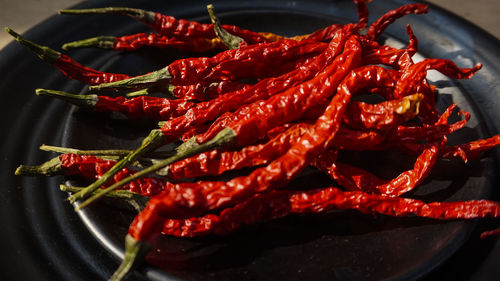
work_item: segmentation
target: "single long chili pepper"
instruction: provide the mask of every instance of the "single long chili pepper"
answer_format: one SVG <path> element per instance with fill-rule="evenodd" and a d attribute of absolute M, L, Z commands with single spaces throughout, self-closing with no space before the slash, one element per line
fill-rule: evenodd
<path fill-rule="evenodd" d="M 327 50 L 310 63 L 305 65 L 299 69 L 275 78 L 264 79 L 246 90 L 239 91 L 224 95 L 208 102 L 203 102 L 189 110 L 184 116 L 172 119 L 164 123 L 162 130 L 168 142 L 174 141 L 186 132 L 192 127 L 215 119 L 224 113 L 236 110 L 243 105 L 267 98 L 283 91 L 287 88 L 293 87 L 304 81 L 312 78 L 328 64 L 332 61 L 335 56 L 340 52 L 345 40 L 350 33 L 352 26 L 348 26 L 338 31 Z"/>
<path fill-rule="evenodd" d="M 165 48 L 168 47 L 186 51 L 202 53 L 215 50 L 222 50 L 226 49 L 225 45 L 218 38 L 186 37 L 175 37 L 162 35 L 154 33 L 137 33 L 137 34 L 121 36 L 100 36 L 69 42 L 62 45 L 62 50 L 68 50 L 86 47 L 93 47 L 118 51 L 124 50 L 127 51 L 132 51 L 137 50 L 145 46 L 161 48 Z"/>
<path fill-rule="evenodd" d="M 388 26 L 398 19 L 404 16 L 412 13 L 416 14 L 420 14 L 427 13 L 429 10 L 428 5 L 422 4 L 408 4 L 395 9 L 388 12 L 382 16 L 376 21 L 369 26 L 366 36 L 369 40 L 376 40 L 383 32 Z"/>
<path fill-rule="evenodd" d="M 81 107 L 95 110 L 99 112 L 119 112 L 124 114 L 130 118 L 148 117 L 157 120 L 165 120 L 182 115 L 190 108 L 196 104 L 185 100 L 175 100 L 164 98 L 149 96 L 141 96 L 128 99 L 124 97 L 115 97 L 92 95 L 79 95 L 71 94 L 66 92 L 42 89 L 37 89 L 35 94 L 58 98 Z"/>
<path fill-rule="evenodd" d="M 379 214 L 397 217 L 405 217 L 411 215 L 428 218 L 443 220 L 470 219 L 489 217 L 498 217 L 500 213 L 500 203 L 486 200 L 475 200 L 452 202 L 438 202 L 426 203 L 420 200 L 405 198 L 389 198 L 385 196 L 366 193 L 359 191 L 345 191 L 332 187 L 319 190 L 305 191 L 275 191 L 255 196 L 248 200 L 231 208 L 224 209 L 219 215 L 209 214 L 202 217 L 195 217 L 182 220 L 170 219 L 166 221 L 162 234 L 184 237 L 193 237 L 211 234 L 223 235 L 234 231 L 242 226 L 279 218 L 296 213 L 304 214 L 324 212 L 334 209 L 351 210 L 357 210 L 367 214 Z M 499 235 L 498 230 L 484 232 L 481 237 L 488 235 Z"/>
<path fill-rule="evenodd" d="M 89 85 L 97 85 L 103 83 L 107 83 L 130 78 L 130 75 L 109 73 L 99 71 L 86 67 L 75 61 L 68 56 L 47 47 L 36 44 L 24 38 L 9 28 L 5 28 L 6 32 L 13 36 L 19 43 L 27 47 L 36 54 L 39 58 L 48 63 L 53 65 L 61 71 L 65 75 L 71 79 L 77 80 Z"/>
<path fill-rule="evenodd" d="M 327 43 L 321 43 L 309 41 L 297 41 L 288 39 L 265 44 L 258 44 L 246 46 L 235 50 L 227 50 L 219 53 L 213 57 L 189 58 L 176 60 L 166 67 L 150 73 L 111 83 L 106 83 L 90 87 L 91 90 L 96 90 L 109 88 L 116 89 L 123 89 L 147 87 L 151 85 L 164 85 L 168 84 L 177 85 L 188 85 L 203 82 L 207 84 L 224 80 L 230 80 L 234 81 L 246 78 L 256 78 L 271 77 L 276 75 L 276 73 L 283 73 L 283 66 L 288 67 L 288 63 L 308 55 L 313 56 L 321 52 L 327 47 Z"/>

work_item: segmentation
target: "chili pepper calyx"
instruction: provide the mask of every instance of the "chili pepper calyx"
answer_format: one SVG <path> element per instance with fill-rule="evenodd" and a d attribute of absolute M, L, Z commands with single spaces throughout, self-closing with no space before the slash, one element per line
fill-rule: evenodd
<path fill-rule="evenodd" d="M 20 165 L 15 171 L 15 175 L 34 176 L 50 176 L 59 175 L 61 172 L 61 163 L 58 156 L 48 161 L 37 166 L 30 166 Z"/>
<path fill-rule="evenodd" d="M 244 44 L 244 40 L 241 37 L 231 34 L 224 29 L 221 25 L 219 20 L 216 16 L 215 14 L 214 7 L 211 3 L 206 7 L 209 14 L 210 19 L 213 25 L 214 31 L 216 35 L 221 41 L 228 49 L 238 49 L 243 42 Z"/>
<path fill-rule="evenodd" d="M 43 89 L 36 89 L 36 95 L 47 96 L 57 98 L 78 106 L 88 108 L 94 108 L 98 101 L 98 95 L 83 95 L 71 94 L 66 92 L 53 90 Z"/>
<path fill-rule="evenodd" d="M 111 36 L 100 36 L 96 37 L 90 38 L 69 42 L 62 45 L 62 49 L 67 51 L 72 49 L 86 47 L 95 47 L 105 49 L 113 49 L 115 44 L 115 38 L 117 37 Z"/>
<path fill-rule="evenodd" d="M 147 74 L 126 79 L 108 83 L 104 83 L 97 85 L 89 87 L 89 90 L 115 89 L 115 90 L 122 89 L 143 89 L 155 84 L 155 86 L 160 82 L 168 85 L 172 78 L 167 67 L 161 69 Z"/>
<path fill-rule="evenodd" d="M 46 46 L 39 45 L 26 39 L 11 29 L 7 27 L 6 26 L 5 31 L 8 33 L 12 36 L 13 36 L 16 41 L 25 46 L 35 53 L 39 58 L 46 62 L 50 64 L 54 64 L 60 57 L 61 53 L 54 50 Z"/>

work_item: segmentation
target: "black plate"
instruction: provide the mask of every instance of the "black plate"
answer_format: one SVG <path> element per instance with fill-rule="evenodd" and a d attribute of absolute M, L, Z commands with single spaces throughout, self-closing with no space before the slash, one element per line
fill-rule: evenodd
<path fill-rule="evenodd" d="M 84 90 L 82 83 L 70 81 L 17 44 L 11 43 L 0 54 L 1 129 L 3 133 L 1 147 L 1 180 L 4 189 L 0 194 L 0 214 L 2 250 L 0 280 L 106 280 L 118 266 L 123 237 L 133 213 L 125 209 L 110 208 L 106 203 L 96 204 L 78 216 L 57 187 L 63 177 L 49 179 L 14 177 L 13 172 L 18 164 L 38 164 L 53 156 L 38 150 L 40 144 L 77 146 L 82 148 L 135 147 L 149 128 L 138 122 L 132 125 L 106 115 L 83 112 L 61 102 L 34 96 L 36 87 L 76 92 Z M 166 246 L 150 260 L 162 267 L 146 266 L 133 278 L 203 280 L 416 280 L 497 280 L 500 276 L 500 244 L 497 239 L 479 240 L 478 235 L 482 230 L 494 227 L 494 221 L 468 222 L 440 222 L 418 219 L 398 219 L 366 216 L 353 212 L 334 212 L 314 217 L 295 216 L 246 228 L 229 236 L 192 239 L 165 238 L 161 241 Z M 464 133 L 454 135 L 451 140 L 458 142 L 492 135 L 500 132 L 500 116 L 498 103 L 500 70 L 496 64 L 500 59 L 500 44 L 496 39 L 465 21 L 433 6 L 426 16 L 410 16 L 392 25 L 385 34 L 393 42 L 406 42 L 405 24 L 410 23 L 420 41 L 421 56 L 449 58 L 465 67 L 481 61 L 485 67 L 470 81 L 451 81 L 435 76 L 431 77 L 441 89 L 439 104 L 443 107 L 451 102 L 456 102 L 475 116 Z M 259 31 L 270 31 L 286 35 L 307 33 L 331 23 L 356 21 L 356 14 L 352 1 L 213 1 L 222 21 Z M 457 162 L 440 162 L 428 180 L 411 196 L 427 200 L 460 200 L 482 198 L 498 199 L 498 148 L 465 166 Z M 24 34 L 27 38 L 56 49 L 65 42 L 98 35 L 119 35 L 148 30 L 129 19 L 109 16 L 60 16 L 51 18 Z M 153 70 L 185 54 L 180 52 L 146 49 L 129 54 L 90 49 L 71 52 L 71 56 L 85 65 L 103 70 L 137 74 Z M 181 18 L 207 20 L 204 4 L 193 1 L 154 1 L 116 1 L 88 1 L 76 7 L 130 6 L 163 12 Z M 369 6 L 372 21 L 384 12 L 410 2 L 394 1 L 376 1 Z M 392 160 L 394 155 L 372 154 L 374 160 Z M 307 178 L 299 178 L 294 184 L 308 184 Z"/>

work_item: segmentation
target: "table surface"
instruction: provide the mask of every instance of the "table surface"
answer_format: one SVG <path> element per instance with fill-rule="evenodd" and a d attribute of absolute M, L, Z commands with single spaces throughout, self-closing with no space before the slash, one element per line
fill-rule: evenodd
<path fill-rule="evenodd" d="M 55 14 L 57 10 L 69 7 L 79 2 L 78 0 L 19 0 L 15 1 L 7 0 L 0 0 L 0 26 L 5 27 L 9 27 L 18 32 L 22 33 L 47 18 Z M 500 38 L 500 29 L 497 27 L 500 26 L 500 1 L 496 0 L 430 0 L 430 2 L 448 10 L 470 21 L 479 26 L 498 38 Z M 0 49 L 11 41 L 11 37 L 4 32 L 0 32 Z"/>

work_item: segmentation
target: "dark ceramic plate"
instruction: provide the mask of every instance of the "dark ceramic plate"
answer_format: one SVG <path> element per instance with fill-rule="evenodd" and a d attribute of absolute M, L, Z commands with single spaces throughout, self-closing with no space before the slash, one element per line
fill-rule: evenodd
<path fill-rule="evenodd" d="M 1 151 L 0 236 L 2 243 L 0 280 L 106 280 L 117 267 L 122 253 L 122 240 L 134 213 L 125 207 L 113 207 L 117 202 L 101 202 L 76 215 L 57 187 L 64 179 L 60 177 L 50 179 L 14 177 L 13 172 L 18 164 L 38 164 L 53 156 L 37 150 L 42 143 L 86 148 L 134 147 L 152 126 L 139 122 L 130 123 L 112 116 L 80 111 L 62 102 L 34 96 L 36 87 L 76 92 L 86 90 L 82 84 L 67 79 L 53 68 L 41 62 L 24 48 L 12 43 L 0 53 L 0 96 L 2 100 L 0 115 L 2 135 Z M 163 238 L 161 243 L 165 246 L 149 260 L 157 266 L 145 266 L 129 279 L 178 280 L 488 280 L 499 280 L 500 270 L 496 265 L 500 257 L 500 247 L 497 239 L 478 240 L 478 235 L 482 230 L 494 227 L 494 221 L 468 222 L 439 222 L 415 218 L 403 219 L 367 216 L 354 212 L 333 212 L 316 216 L 294 216 L 245 228 L 229 236 L 191 239 Z M 485 66 L 471 81 L 451 81 L 435 74 L 429 78 L 440 88 L 439 106 L 443 108 L 453 102 L 472 113 L 473 117 L 466 129 L 450 138 L 451 142 L 460 142 L 489 136 L 500 131 L 498 68 L 500 44 L 496 39 L 461 19 L 432 6 L 431 12 L 423 16 L 409 16 L 392 25 L 384 36 L 392 45 L 407 41 L 404 25 L 411 24 L 420 41 L 420 56 L 450 58 L 465 68 L 481 61 Z M 352 1 L 275 1 L 213 1 L 222 21 L 259 31 L 270 31 L 285 35 L 303 34 L 332 23 L 352 22 L 357 19 Z M 453 161 L 440 161 L 428 180 L 410 196 L 429 201 L 450 201 L 482 198 L 499 199 L 493 188 L 498 186 L 498 149 L 466 165 Z M 56 49 L 65 42 L 98 35 L 118 35 L 146 31 L 144 27 L 127 18 L 116 16 L 58 16 L 49 19 L 26 33 L 27 38 Z M 144 49 L 134 53 L 120 53 L 89 49 L 73 51 L 70 55 L 85 65 L 106 71 L 139 74 L 153 70 L 187 54 L 171 50 Z M 205 4 L 194 1 L 88 1 L 76 7 L 129 6 L 164 12 L 177 17 L 206 21 Z M 350 160 L 360 162 L 378 173 L 389 177 L 407 166 L 378 164 L 400 161 L 398 154 L 374 154 L 350 156 Z M 372 21 L 386 11 L 408 3 L 402 0 L 372 2 L 369 6 Z M 293 184 L 308 187 L 312 174 L 296 179 Z"/>

